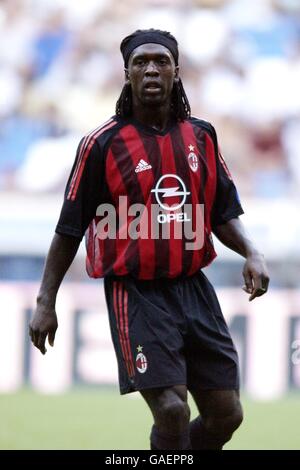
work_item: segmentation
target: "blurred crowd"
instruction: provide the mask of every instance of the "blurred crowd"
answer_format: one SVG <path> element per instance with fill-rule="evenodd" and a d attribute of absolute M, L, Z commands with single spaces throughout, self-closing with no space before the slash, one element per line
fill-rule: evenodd
<path fill-rule="evenodd" d="M 192 109 L 192 114 L 212 122 L 217 130 L 222 151 L 234 176 L 242 196 L 265 198 L 299 197 L 300 169 L 300 0 L 76 0 L 0 0 L 0 191 L 61 192 L 65 185 L 79 140 L 84 133 L 96 127 L 114 114 L 115 103 L 120 93 L 124 78 L 123 65 L 119 47 L 122 38 L 135 30 L 152 27 L 170 31 L 179 41 L 181 75 Z"/>

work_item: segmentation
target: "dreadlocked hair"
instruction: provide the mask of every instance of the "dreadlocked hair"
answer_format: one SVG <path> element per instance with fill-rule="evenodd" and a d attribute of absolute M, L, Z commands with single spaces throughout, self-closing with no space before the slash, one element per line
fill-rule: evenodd
<path fill-rule="evenodd" d="M 124 118 L 128 117 L 132 115 L 132 93 L 130 84 L 129 83 L 124 85 L 119 98 L 116 103 L 116 115 L 121 117 Z"/>
<path fill-rule="evenodd" d="M 190 118 L 191 114 L 191 110 L 190 106 L 189 101 L 185 92 L 181 79 L 179 77 L 178 81 L 174 82 L 172 93 L 172 98 L 171 103 L 172 111 L 176 119 L 180 121 Z"/>
<path fill-rule="evenodd" d="M 177 120 L 182 121 L 191 117 L 191 110 L 189 102 L 182 83 L 181 79 L 178 80 L 174 82 L 172 91 L 171 102 L 171 110 L 173 115 Z M 124 118 L 132 116 L 132 92 L 130 84 L 125 84 L 123 88 L 119 98 L 116 104 L 116 115 Z"/>

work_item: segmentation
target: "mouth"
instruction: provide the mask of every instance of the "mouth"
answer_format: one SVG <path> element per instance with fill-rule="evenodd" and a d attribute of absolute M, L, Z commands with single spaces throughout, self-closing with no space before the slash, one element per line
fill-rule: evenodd
<path fill-rule="evenodd" d="M 147 92 L 152 93 L 156 93 L 160 91 L 161 89 L 161 85 L 157 82 L 151 81 L 153 82 L 147 82 L 144 86 L 144 90 Z"/>

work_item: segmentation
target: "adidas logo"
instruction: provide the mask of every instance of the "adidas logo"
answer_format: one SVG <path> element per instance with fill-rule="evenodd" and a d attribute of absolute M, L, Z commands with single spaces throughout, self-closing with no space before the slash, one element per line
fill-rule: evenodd
<path fill-rule="evenodd" d="M 135 171 L 136 173 L 147 170 L 152 168 L 153 167 L 144 160 L 142 159 L 141 158 L 138 164 L 135 169 Z"/>

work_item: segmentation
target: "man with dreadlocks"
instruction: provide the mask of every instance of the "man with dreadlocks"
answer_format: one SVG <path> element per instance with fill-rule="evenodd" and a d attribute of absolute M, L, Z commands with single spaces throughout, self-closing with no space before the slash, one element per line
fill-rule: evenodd
<path fill-rule="evenodd" d="M 213 288 L 201 270 L 216 257 L 211 236 L 211 231 L 227 246 L 245 258 L 243 273 L 245 283 L 244 290 L 250 295 L 249 301 L 267 292 L 269 279 L 263 257 L 246 236 L 239 217 L 243 212 L 234 183 L 219 150 L 216 133 L 211 124 L 191 116 L 190 107 L 179 74 L 177 41 L 170 33 L 152 29 L 136 31 L 120 43 L 125 66 L 125 84 L 116 106 L 116 115 L 81 140 L 66 189 L 64 203 L 47 259 L 35 313 L 29 327 L 32 343 L 45 355 L 45 338 L 53 345 L 57 324 L 55 309 L 56 294 L 85 234 L 87 249 L 87 271 L 92 278 L 104 277 L 105 292 L 112 336 L 118 362 L 121 394 L 139 391 L 152 411 L 154 422 L 150 437 L 151 449 L 221 449 L 243 420 L 239 394 L 238 357 Z M 190 423 L 190 412 L 187 400 L 187 391 L 191 391 L 200 415 Z M 113 207 L 114 222 L 105 215 Z M 119 226 L 116 230 L 107 230 L 108 225 Z M 151 234 L 144 229 L 151 226 Z"/>

